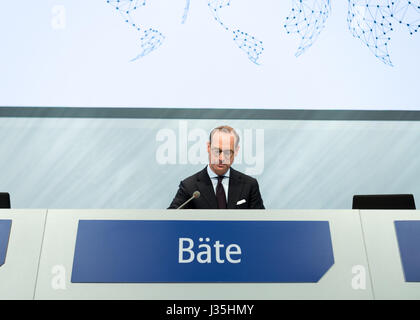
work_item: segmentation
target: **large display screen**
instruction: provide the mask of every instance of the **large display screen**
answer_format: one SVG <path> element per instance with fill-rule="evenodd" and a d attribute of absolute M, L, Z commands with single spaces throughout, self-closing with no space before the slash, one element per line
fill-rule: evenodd
<path fill-rule="evenodd" d="M 0 53 L 0 106 L 178 108 L 322 109 L 393 110 L 420 110 L 420 101 L 418 97 L 420 62 L 420 0 L 129 0 L 21 0 L 2 2 L 0 13 L 1 48 Z"/>

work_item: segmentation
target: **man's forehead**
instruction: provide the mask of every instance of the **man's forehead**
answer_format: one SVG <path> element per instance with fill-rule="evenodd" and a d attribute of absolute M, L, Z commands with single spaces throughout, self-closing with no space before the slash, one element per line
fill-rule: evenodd
<path fill-rule="evenodd" d="M 216 131 L 213 135 L 211 140 L 213 146 L 215 144 L 222 145 L 226 145 L 230 146 L 230 144 L 234 143 L 235 139 L 235 137 L 233 133 L 231 133 Z"/>

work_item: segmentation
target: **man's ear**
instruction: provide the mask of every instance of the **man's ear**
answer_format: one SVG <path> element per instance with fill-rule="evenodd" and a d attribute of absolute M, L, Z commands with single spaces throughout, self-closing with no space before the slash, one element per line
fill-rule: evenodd
<path fill-rule="evenodd" d="M 210 148 L 211 150 L 210 146 L 210 142 L 208 140 L 207 145 L 207 150 L 210 155 Z"/>
<path fill-rule="evenodd" d="M 235 149 L 235 153 L 234 151 L 235 157 L 236 157 L 239 151 L 239 147 L 240 149 L 239 144 Z"/>

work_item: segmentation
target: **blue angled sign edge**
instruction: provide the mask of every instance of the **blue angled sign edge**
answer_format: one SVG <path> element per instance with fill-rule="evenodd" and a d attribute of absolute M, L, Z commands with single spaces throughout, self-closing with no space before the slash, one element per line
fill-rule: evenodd
<path fill-rule="evenodd" d="M 0 267 L 5 264 L 8 246 L 11 230 L 12 220 L 0 220 Z"/>
<path fill-rule="evenodd" d="M 405 282 L 420 282 L 420 245 L 419 247 L 420 239 L 420 220 L 395 220 L 394 223 L 396 235 L 402 267 L 404 275 Z"/>

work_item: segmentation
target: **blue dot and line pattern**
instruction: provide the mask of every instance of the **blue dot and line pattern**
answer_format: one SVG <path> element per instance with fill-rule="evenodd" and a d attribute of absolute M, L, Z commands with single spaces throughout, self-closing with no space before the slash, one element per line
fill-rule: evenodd
<path fill-rule="evenodd" d="M 420 0 L 347 0 L 348 4 L 347 17 L 347 24 L 349 30 L 355 38 L 360 40 L 373 54 L 377 58 L 389 66 L 393 66 L 389 52 L 392 33 L 398 25 L 403 26 L 411 36 L 419 32 L 420 26 Z M 301 39 L 294 56 L 298 57 L 305 53 L 316 41 L 327 24 L 327 20 L 331 13 L 331 0 L 292 0 L 292 7 L 285 19 L 284 26 L 287 34 L 296 34 Z M 145 27 L 135 22 L 133 18 L 134 12 L 146 6 L 146 0 L 106 0 L 121 16 L 125 22 L 139 33 L 141 51 L 130 61 L 134 61 L 147 55 L 161 46 L 165 37 L 160 31 L 150 27 Z M 231 33 L 234 42 L 240 50 L 244 52 L 249 60 L 259 66 L 264 50 L 263 42 L 252 35 L 239 28 L 227 24 L 221 17 L 221 12 L 227 8 L 231 7 L 231 0 L 207 0 L 207 4 L 211 14 L 216 22 L 227 32 Z M 186 0 L 181 23 L 185 24 L 187 19 L 191 0 Z"/>
<path fill-rule="evenodd" d="M 230 0 L 208 0 L 208 6 L 216 22 L 221 26 L 228 32 L 231 32 L 233 36 L 233 39 L 237 46 L 244 52 L 245 52 L 249 60 L 256 64 L 260 64 L 260 57 L 264 51 L 263 42 L 259 40 L 254 36 L 247 33 L 237 28 L 233 28 L 227 25 L 220 17 L 220 13 L 221 9 L 225 8 L 230 6 Z"/>
<path fill-rule="evenodd" d="M 417 33 L 420 27 L 420 0 L 390 0 L 386 1 L 372 0 L 349 0 L 348 15 L 347 20 L 349 29 L 355 38 L 360 39 L 370 50 L 377 58 L 387 65 L 393 66 L 389 52 L 389 45 L 391 38 L 391 34 L 395 29 L 395 25 L 401 25 L 406 27 L 410 35 Z"/>
<path fill-rule="evenodd" d="M 284 26 L 288 35 L 289 34 L 295 33 L 300 36 L 300 43 L 295 55 L 297 57 L 304 53 L 308 48 L 312 46 L 325 26 L 328 17 L 330 13 L 331 7 L 329 0 L 293 0 L 292 9 L 286 19 Z"/>
<path fill-rule="evenodd" d="M 391 40 L 391 34 L 395 29 L 395 25 L 401 25 L 407 28 L 410 35 L 417 33 L 420 28 L 420 0 L 348 0 L 347 24 L 350 31 L 354 37 L 358 39 L 370 49 L 374 56 L 389 66 L 393 66 L 389 52 L 389 44 Z M 299 56 L 312 46 L 326 25 L 326 22 L 331 11 L 331 5 L 330 0 L 293 0 L 292 8 L 288 16 L 286 17 L 284 26 L 288 34 L 298 34 L 300 38 L 300 43 L 295 55 Z"/>
<path fill-rule="evenodd" d="M 146 0 L 107 0 L 106 2 L 115 8 L 115 9 L 122 17 L 127 24 L 134 28 L 138 32 L 140 33 L 140 42 L 141 50 L 139 54 L 130 61 L 134 61 L 145 56 L 151 52 L 155 50 L 161 46 L 165 38 L 163 34 L 159 31 L 155 29 L 151 28 L 145 28 L 139 24 L 135 23 L 132 17 L 133 13 L 138 9 L 146 6 Z"/>

